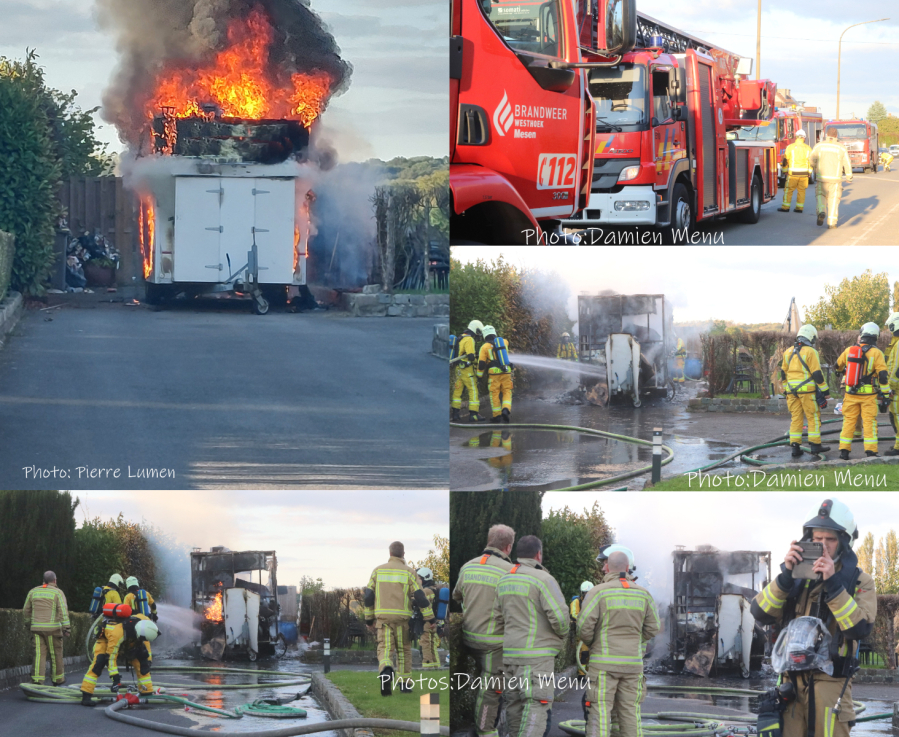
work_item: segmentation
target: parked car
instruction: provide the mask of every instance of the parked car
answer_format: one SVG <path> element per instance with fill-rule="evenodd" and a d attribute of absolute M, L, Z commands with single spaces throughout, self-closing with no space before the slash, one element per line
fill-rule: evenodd
<path fill-rule="evenodd" d="M 894 144 L 889 147 L 889 151 L 891 155 L 895 157 L 899 155 L 899 144 Z"/>

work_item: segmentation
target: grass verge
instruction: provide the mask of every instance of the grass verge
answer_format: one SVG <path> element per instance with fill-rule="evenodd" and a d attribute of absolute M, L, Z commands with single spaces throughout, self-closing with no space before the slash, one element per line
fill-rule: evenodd
<path fill-rule="evenodd" d="M 795 472 L 773 472 L 766 475 L 751 472 L 729 475 L 702 474 L 701 476 L 688 474 L 667 479 L 654 486 L 647 486 L 645 490 L 658 491 L 843 491 L 849 490 L 892 491 L 899 490 L 899 466 L 870 464 L 869 465 L 831 469 L 798 468 Z"/>

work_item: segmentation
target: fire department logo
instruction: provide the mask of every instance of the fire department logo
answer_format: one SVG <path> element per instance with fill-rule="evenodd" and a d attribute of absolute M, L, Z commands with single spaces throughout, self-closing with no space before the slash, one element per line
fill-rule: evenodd
<path fill-rule="evenodd" d="M 506 91 L 504 90 L 503 98 L 495 110 L 493 117 L 494 126 L 500 136 L 504 136 L 515 122 L 511 104 L 509 101 Z"/>

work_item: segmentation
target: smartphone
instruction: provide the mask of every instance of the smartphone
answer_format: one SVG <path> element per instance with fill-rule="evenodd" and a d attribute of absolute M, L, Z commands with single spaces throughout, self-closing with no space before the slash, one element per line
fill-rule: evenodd
<path fill-rule="evenodd" d="M 817 579 L 819 574 L 812 570 L 815 561 L 823 555 L 823 544 L 812 542 L 799 542 L 798 544 L 802 549 L 802 561 L 794 566 L 792 573 L 793 579 Z"/>

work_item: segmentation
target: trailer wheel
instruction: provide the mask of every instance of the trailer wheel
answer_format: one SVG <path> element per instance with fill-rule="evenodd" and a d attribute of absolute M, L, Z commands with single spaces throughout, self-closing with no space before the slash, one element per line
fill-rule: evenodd
<path fill-rule="evenodd" d="M 633 404 L 634 408 L 638 408 L 642 406 L 642 401 L 638 398 L 634 398 L 633 400 Z"/>
<path fill-rule="evenodd" d="M 249 648 L 248 647 L 247 652 L 248 657 L 251 662 L 255 662 L 256 661 L 258 656 L 256 652 Z"/>
<path fill-rule="evenodd" d="M 284 657 L 287 651 L 288 647 L 286 640 L 283 634 L 279 634 L 274 644 L 274 653 L 275 657 L 279 659 Z"/>
<path fill-rule="evenodd" d="M 756 173 L 753 177 L 750 196 L 750 207 L 744 210 L 740 213 L 739 218 L 742 222 L 753 224 L 757 223 L 760 217 L 762 194 L 762 182 L 760 177 Z"/>
<path fill-rule="evenodd" d="M 268 313 L 270 308 L 269 302 L 261 296 L 254 297 L 254 309 L 257 315 L 264 315 Z"/>

